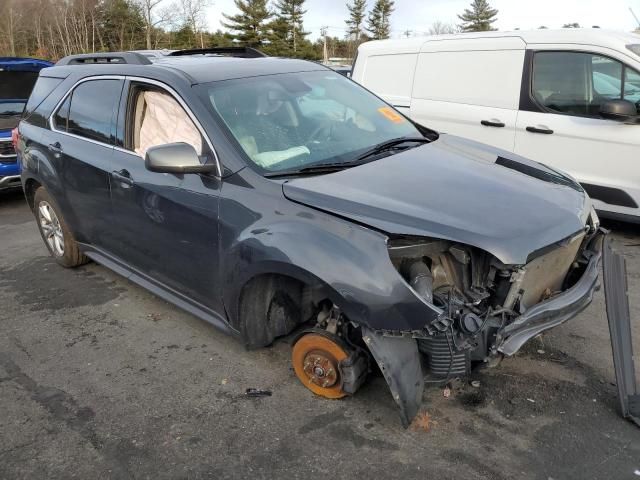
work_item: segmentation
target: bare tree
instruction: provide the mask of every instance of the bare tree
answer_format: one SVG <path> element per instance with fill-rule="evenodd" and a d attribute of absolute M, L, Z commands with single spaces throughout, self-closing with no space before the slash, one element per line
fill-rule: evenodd
<path fill-rule="evenodd" d="M 204 40 L 205 18 L 205 11 L 211 4 L 211 0 L 181 0 L 181 5 L 182 15 L 184 23 L 192 29 L 197 38 L 199 34 L 201 48 L 204 48 Z"/>
<path fill-rule="evenodd" d="M 157 9 L 164 0 L 134 0 L 141 10 L 145 25 L 145 29 L 146 49 L 152 49 L 154 45 L 152 41 L 152 35 L 154 30 L 160 26 L 173 20 L 177 8 L 175 5 Z"/>
<path fill-rule="evenodd" d="M 14 5 L 14 0 L 8 0 L 3 9 L 1 14 L 3 35 L 6 39 L 6 43 L 11 56 L 16 56 L 16 43 L 18 35 L 17 31 L 19 27 L 20 19 L 19 9 L 17 5 Z"/>
<path fill-rule="evenodd" d="M 459 32 L 459 29 L 453 25 L 444 23 L 440 21 L 435 21 L 429 28 L 429 34 L 431 35 L 454 34 Z"/>

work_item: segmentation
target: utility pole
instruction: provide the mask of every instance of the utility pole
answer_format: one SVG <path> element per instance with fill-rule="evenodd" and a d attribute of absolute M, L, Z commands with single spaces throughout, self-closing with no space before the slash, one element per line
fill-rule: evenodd
<path fill-rule="evenodd" d="M 636 21 L 637 25 L 638 23 L 638 27 L 640 30 L 640 21 L 636 15 L 631 7 L 629 7 L 629 9 L 632 15 Z"/>
<path fill-rule="evenodd" d="M 327 39 L 327 34 L 328 26 L 322 26 L 320 32 L 321 30 L 321 35 L 323 38 L 323 63 L 327 65 L 329 60 L 328 56 Z"/>
<path fill-rule="evenodd" d="M 412 32 L 411 30 L 405 30 L 403 33 L 403 35 L 407 38 L 409 38 L 411 36 Z"/>

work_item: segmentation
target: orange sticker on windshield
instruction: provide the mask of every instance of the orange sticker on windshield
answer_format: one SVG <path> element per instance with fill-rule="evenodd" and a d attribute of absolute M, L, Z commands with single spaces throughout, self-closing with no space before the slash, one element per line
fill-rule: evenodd
<path fill-rule="evenodd" d="M 392 108 L 388 107 L 383 107 L 378 109 L 378 113 L 379 112 L 389 120 L 394 123 L 402 123 L 406 120 L 399 113 L 395 112 Z"/>

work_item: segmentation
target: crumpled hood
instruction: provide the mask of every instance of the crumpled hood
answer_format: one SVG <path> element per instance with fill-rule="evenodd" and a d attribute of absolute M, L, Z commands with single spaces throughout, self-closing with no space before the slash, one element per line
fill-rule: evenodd
<path fill-rule="evenodd" d="M 283 184 L 284 195 L 290 200 L 345 217 L 391 234 L 434 237 L 471 245 L 489 252 L 506 264 L 525 264 L 530 253 L 566 238 L 584 228 L 591 206 L 588 196 L 574 180 L 545 166 L 510 153 L 472 141 L 442 134 L 439 140 L 363 165 L 332 174 L 294 179 Z"/>

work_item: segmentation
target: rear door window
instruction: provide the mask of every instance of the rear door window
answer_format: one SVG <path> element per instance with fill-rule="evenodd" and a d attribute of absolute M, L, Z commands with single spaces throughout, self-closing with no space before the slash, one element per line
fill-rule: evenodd
<path fill-rule="evenodd" d="M 103 143 L 112 144 L 115 133 L 115 121 L 122 88 L 122 81 L 117 79 L 106 79 L 104 80 L 92 80 L 81 83 L 73 91 L 70 97 L 70 102 L 68 106 L 68 115 L 66 119 L 66 129 L 64 128 L 65 118 L 65 108 L 67 101 L 63 103 L 54 117 L 54 124 L 56 129 Z"/>

